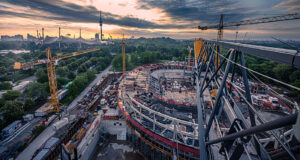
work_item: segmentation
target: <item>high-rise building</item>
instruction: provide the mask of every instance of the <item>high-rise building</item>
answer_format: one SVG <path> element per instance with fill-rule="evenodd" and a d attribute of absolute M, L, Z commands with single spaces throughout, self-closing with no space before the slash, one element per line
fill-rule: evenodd
<path fill-rule="evenodd" d="M 100 38 L 101 42 L 103 39 L 102 36 L 103 38 L 102 29 L 102 22 L 103 24 L 101 12 L 100 10 L 100 17 L 99 21 L 100 29 Z"/>
<path fill-rule="evenodd" d="M 95 40 L 97 40 L 98 42 L 99 38 L 99 33 L 96 33 L 95 36 Z"/>

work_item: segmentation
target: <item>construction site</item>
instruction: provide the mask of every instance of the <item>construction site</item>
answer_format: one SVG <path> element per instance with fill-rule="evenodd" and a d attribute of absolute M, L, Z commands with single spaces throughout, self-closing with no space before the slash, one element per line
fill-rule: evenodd
<path fill-rule="evenodd" d="M 295 100 L 283 94 L 278 93 L 274 86 L 264 82 L 262 78 L 299 92 L 300 88 L 248 68 L 249 64 L 245 63 L 245 55 L 253 56 L 283 64 L 300 69 L 300 57 L 299 50 L 270 47 L 234 42 L 223 41 L 223 30 L 228 27 L 259 24 L 300 19 L 300 14 L 290 14 L 229 23 L 223 21 L 223 15 L 220 16 L 219 24 L 208 26 L 197 26 L 198 30 L 216 29 L 218 32 L 216 41 L 199 38 L 193 40 L 193 46 L 185 45 L 187 54 L 183 61 L 179 60 L 166 60 L 155 63 L 144 64 L 129 70 L 126 61 L 126 41 L 124 34 L 120 44 L 122 52 L 122 72 L 117 72 L 108 65 L 91 80 L 70 104 L 64 106 L 61 102 L 70 91 L 69 86 L 75 82 L 70 82 L 59 90 L 55 68 L 60 61 L 100 50 L 102 46 L 112 44 L 112 37 L 109 42 L 102 39 L 102 19 L 100 11 L 100 41 L 98 33 L 98 40 L 84 40 L 81 36 L 77 39 L 64 38 L 60 34 L 60 27 L 58 38 L 44 38 L 44 28 L 42 37 L 38 33 L 35 42 L 43 45 L 58 43 L 60 49 L 62 44 L 75 43 L 80 45 L 80 50 L 75 52 L 52 56 L 50 47 L 46 49 L 46 58 L 27 62 L 15 62 L 14 71 L 28 70 L 41 65 L 46 65 L 50 94 L 46 103 L 42 105 L 31 114 L 26 114 L 22 120 L 15 121 L 3 129 L 1 133 L 0 150 L 0 159 L 33 160 L 161 160 L 197 160 L 218 159 L 281 160 L 300 159 L 300 117 L 299 106 Z M 38 125 L 44 127 L 40 134 L 32 136 L 33 129 Z M 94 45 L 82 51 L 81 43 Z M 23 150 L 16 149 L 23 144 Z"/>

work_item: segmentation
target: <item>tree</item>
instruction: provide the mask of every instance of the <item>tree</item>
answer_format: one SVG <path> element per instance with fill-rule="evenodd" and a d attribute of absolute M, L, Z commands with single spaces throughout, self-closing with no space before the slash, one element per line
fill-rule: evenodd
<path fill-rule="evenodd" d="M 277 64 L 279 65 L 275 65 L 277 66 L 272 69 L 272 70 L 274 73 L 276 77 L 277 78 L 286 82 L 290 81 L 289 80 L 289 76 L 291 75 L 292 71 L 292 67 L 290 67 L 284 64 Z"/>
<path fill-rule="evenodd" d="M 78 72 L 81 73 L 85 72 L 87 69 L 85 64 L 83 64 L 78 67 Z"/>
<path fill-rule="evenodd" d="M 140 64 L 138 55 L 137 54 L 133 54 L 130 56 L 130 60 L 133 65 L 139 65 Z"/>
<path fill-rule="evenodd" d="M 45 100 L 47 98 L 48 94 L 46 90 L 45 85 L 42 84 L 37 82 L 30 82 L 30 83 L 26 85 L 24 92 L 26 98 L 29 98 L 34 101 L 39 100 Z"/>
<path fill-rule="evenodd" d="M 64 85 L 65 85 L 70 81 L 68 79 L 61 77 L 57 77 L 56 80 L 57 80 L 57 84 L 58 88 L 60 88 Z"/>
<path fill-rule="evenodd" d="M 95 75 L 96 71 L 94 70 L 90 70 L 86 72 L 86 76 L 89 82 L 93 80 L 96 76 Z"/>
<path fill-rule="evenodd" d="M 24 106 L 24 110 L 27 111 L 28 111 L 35 107 L 35 105 L 36 105 L 34 101 L 29 98 L 26 98 L 25 101 Z"/>
<path fill-rule="evenodd" d="M 3 66 L 0 66 L 0 74 L 4 74 L 7 73 L 7 68 Z"/>
<path fill-rule="evenodd" d="M 73 62 L 67 65 L 68 69 L 73 71 L 78 67 L 78 63 L 77 62 Z"/>
<path fill-rule="evenodd" d="M 112 68 L 116 71 L 122 71 L 122 66 L 123 62 L 122 59 L 122 55 L 120 54 L 116 56 L 115 56 L 113 60 L 112 61 Z M 125 59 L 126 69 L 128 69 L 129 63 L 128 57 L 126 54 Z"/>
<path fill-rule="evenodd" d="M 70 72 L 72 71 L 68 72 L 67 77 L 71 80 L 72 80 L 77 76 L 73 73 L 75 72 Z"/>
<path fill-rule="evenodd" d="M 295 81 L 300 79 L 300 69 L 298 69 L 292 73 L 289 77 L 289 78 L 291 82 L 295 82 Z"/>
<path fill-rule="evenodd" d="M 7 101 L 3 108 L 1 108 L 1 110 L 3 113 L 4 119 L 9 123 L 19 119 L 21 119 L 24 114 L 23 105 L 21 101 L 13 100 L 15 101 Z"/>
<path fill-rule="evenodd" d="M 11 90 L 12 88 L 12 84 L 8 82 L 0 82 L 0 90 Z"/>
<path fill-rule="evenodd" d="M 300 79 L 297 80 L 293 83 L 291 84 L 297 87 L 300 87 Z M 293 89 L 293 93 L 297 95 L 298 97 L 298 101 L 300 96 L 300 91 L 299 91 L 295 89 Z"/>
<path fill-rule="evenodd" d="M 5 105 L 5 101 L 4 98 L 0 98 L 0 108 L 1 108 Z"/>
<path fill-rule="evenodd" d="M 92 57 L 90 60 L 92 64 L 92 65 L 96 65 L 97 63 L 97 58 L 96 57 Z"/>
<path fill-rule="evenodd" d="M 7 92 L 3 94 L 3 98 L 6 100 L 14 100 L 20 96 L 21 94 L 19 91 L 15 90 L 8 90 Z"/>
<path fill-rule="evenodd" d="M 137 50 L 138 53 L 145 52 L 145 48 L 143 46 L 139 46 L 138 45 Z"/>
<path fill-rule="evenodd" d="M 48 80 L 48 76 L 45 68 L 39 68 L 35 73 L 36 78 L 37 76 L 37 81 L 41 83 L 47 82 Z"/>
<path fill-rule="evenodd" d="M 56 74 L 61 76 L 65 76 L 69 71 L 67 67 L 57 67 L 55 70 Z"/>
<path fill-rule="evenodd" d="M 72 83 L 68 88 L 68 90 L 69 96 L 67 97 L 73 96 L 71 97 L 76 97 L 76 95 L 80 92 L 78 88 L 75 84 Z"/>
<path fill-rule="evenodd" d="M 99 64 L 96 68 L 97 72 L 100 73 L 98 72 L 103 71 L 103 67 L 100 65 Z"/>

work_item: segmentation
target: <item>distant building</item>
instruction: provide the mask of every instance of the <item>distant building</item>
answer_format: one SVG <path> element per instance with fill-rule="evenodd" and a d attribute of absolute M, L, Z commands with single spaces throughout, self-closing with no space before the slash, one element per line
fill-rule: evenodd
<path fill-rule="evenodd" d="M 1 40 L 4 41 L 23 41 L 23 35 L 17 35 L 13 36 L 3 35 L 2 37 L 1 35 Z"/>
<path fill-rule="evenodd" d="M 38 39 L 36 37 L 31 35 L 27 33 L 27 41 L 36 41 Z"/>
<path fill-rule="evenodd" d="M 99 33 L 96 33 L 95 36 L 95 40 L 97 40 L 98 42 L 99 38 Z"/>

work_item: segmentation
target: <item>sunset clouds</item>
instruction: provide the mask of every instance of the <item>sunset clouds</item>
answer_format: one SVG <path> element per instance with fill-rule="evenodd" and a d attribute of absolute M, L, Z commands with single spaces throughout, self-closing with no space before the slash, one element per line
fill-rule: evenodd
<path fill-rule="evenodd" d="M 92 38 L 95 33 L 99 31 L 99 12 L 101 9 L 104 23 L 103 28 L 106 37 L 110 34 L 117 39 L 123 33 L 138 37 L 142 36 L 146 37 L 169 36 L 175 38 L 194 38 L 202 36 L 205 38 L 215 38 L 215 31 L 200 31 L 196 29 L 196 25 L 202 25 L 217 24 L 220 13 L 225 14 L 224 21 L 231 22 L 245 19 L 284 14 L 294 12 L 300 5 L 297 0 L 274 0 L 270 2 L 267 0 L 254 0 L 250 2 L 246 0 L 150 0 L 73 0 L 2 0 L 0 3 L 0 35 L 9 34 L 9 35 L 18 34 L 35 33 L 37 29 L 45 28 L 46 35 L 56 36 L 58 26 L 61 26 L 65 34 L 78 35 L 79 28 L 82 28 L 84 38 Z M 245 32 L 254 33 L 258 31 L 263 34 L 266 39 L 272 35 L 283 33 L 284 37 L 294 39 L 295 33 L 299 35 L 300 29 L 294 26 L 299 26 L 300 22 L 289 22 L 284 24 L 280 23 L 276 24 L 279 28 L 276 30 L 272 24 L 238 28 L 241 33 Z M 294 35 L 286 32 L 281 32 L 281 25 L 294 31 Z M 225 38 L 231 38 L 234 31 L 225 31 Z M 262 32 L 271 28 L 271 31 Z M 236 30 L 235 27 L 230 30 Z"/>

